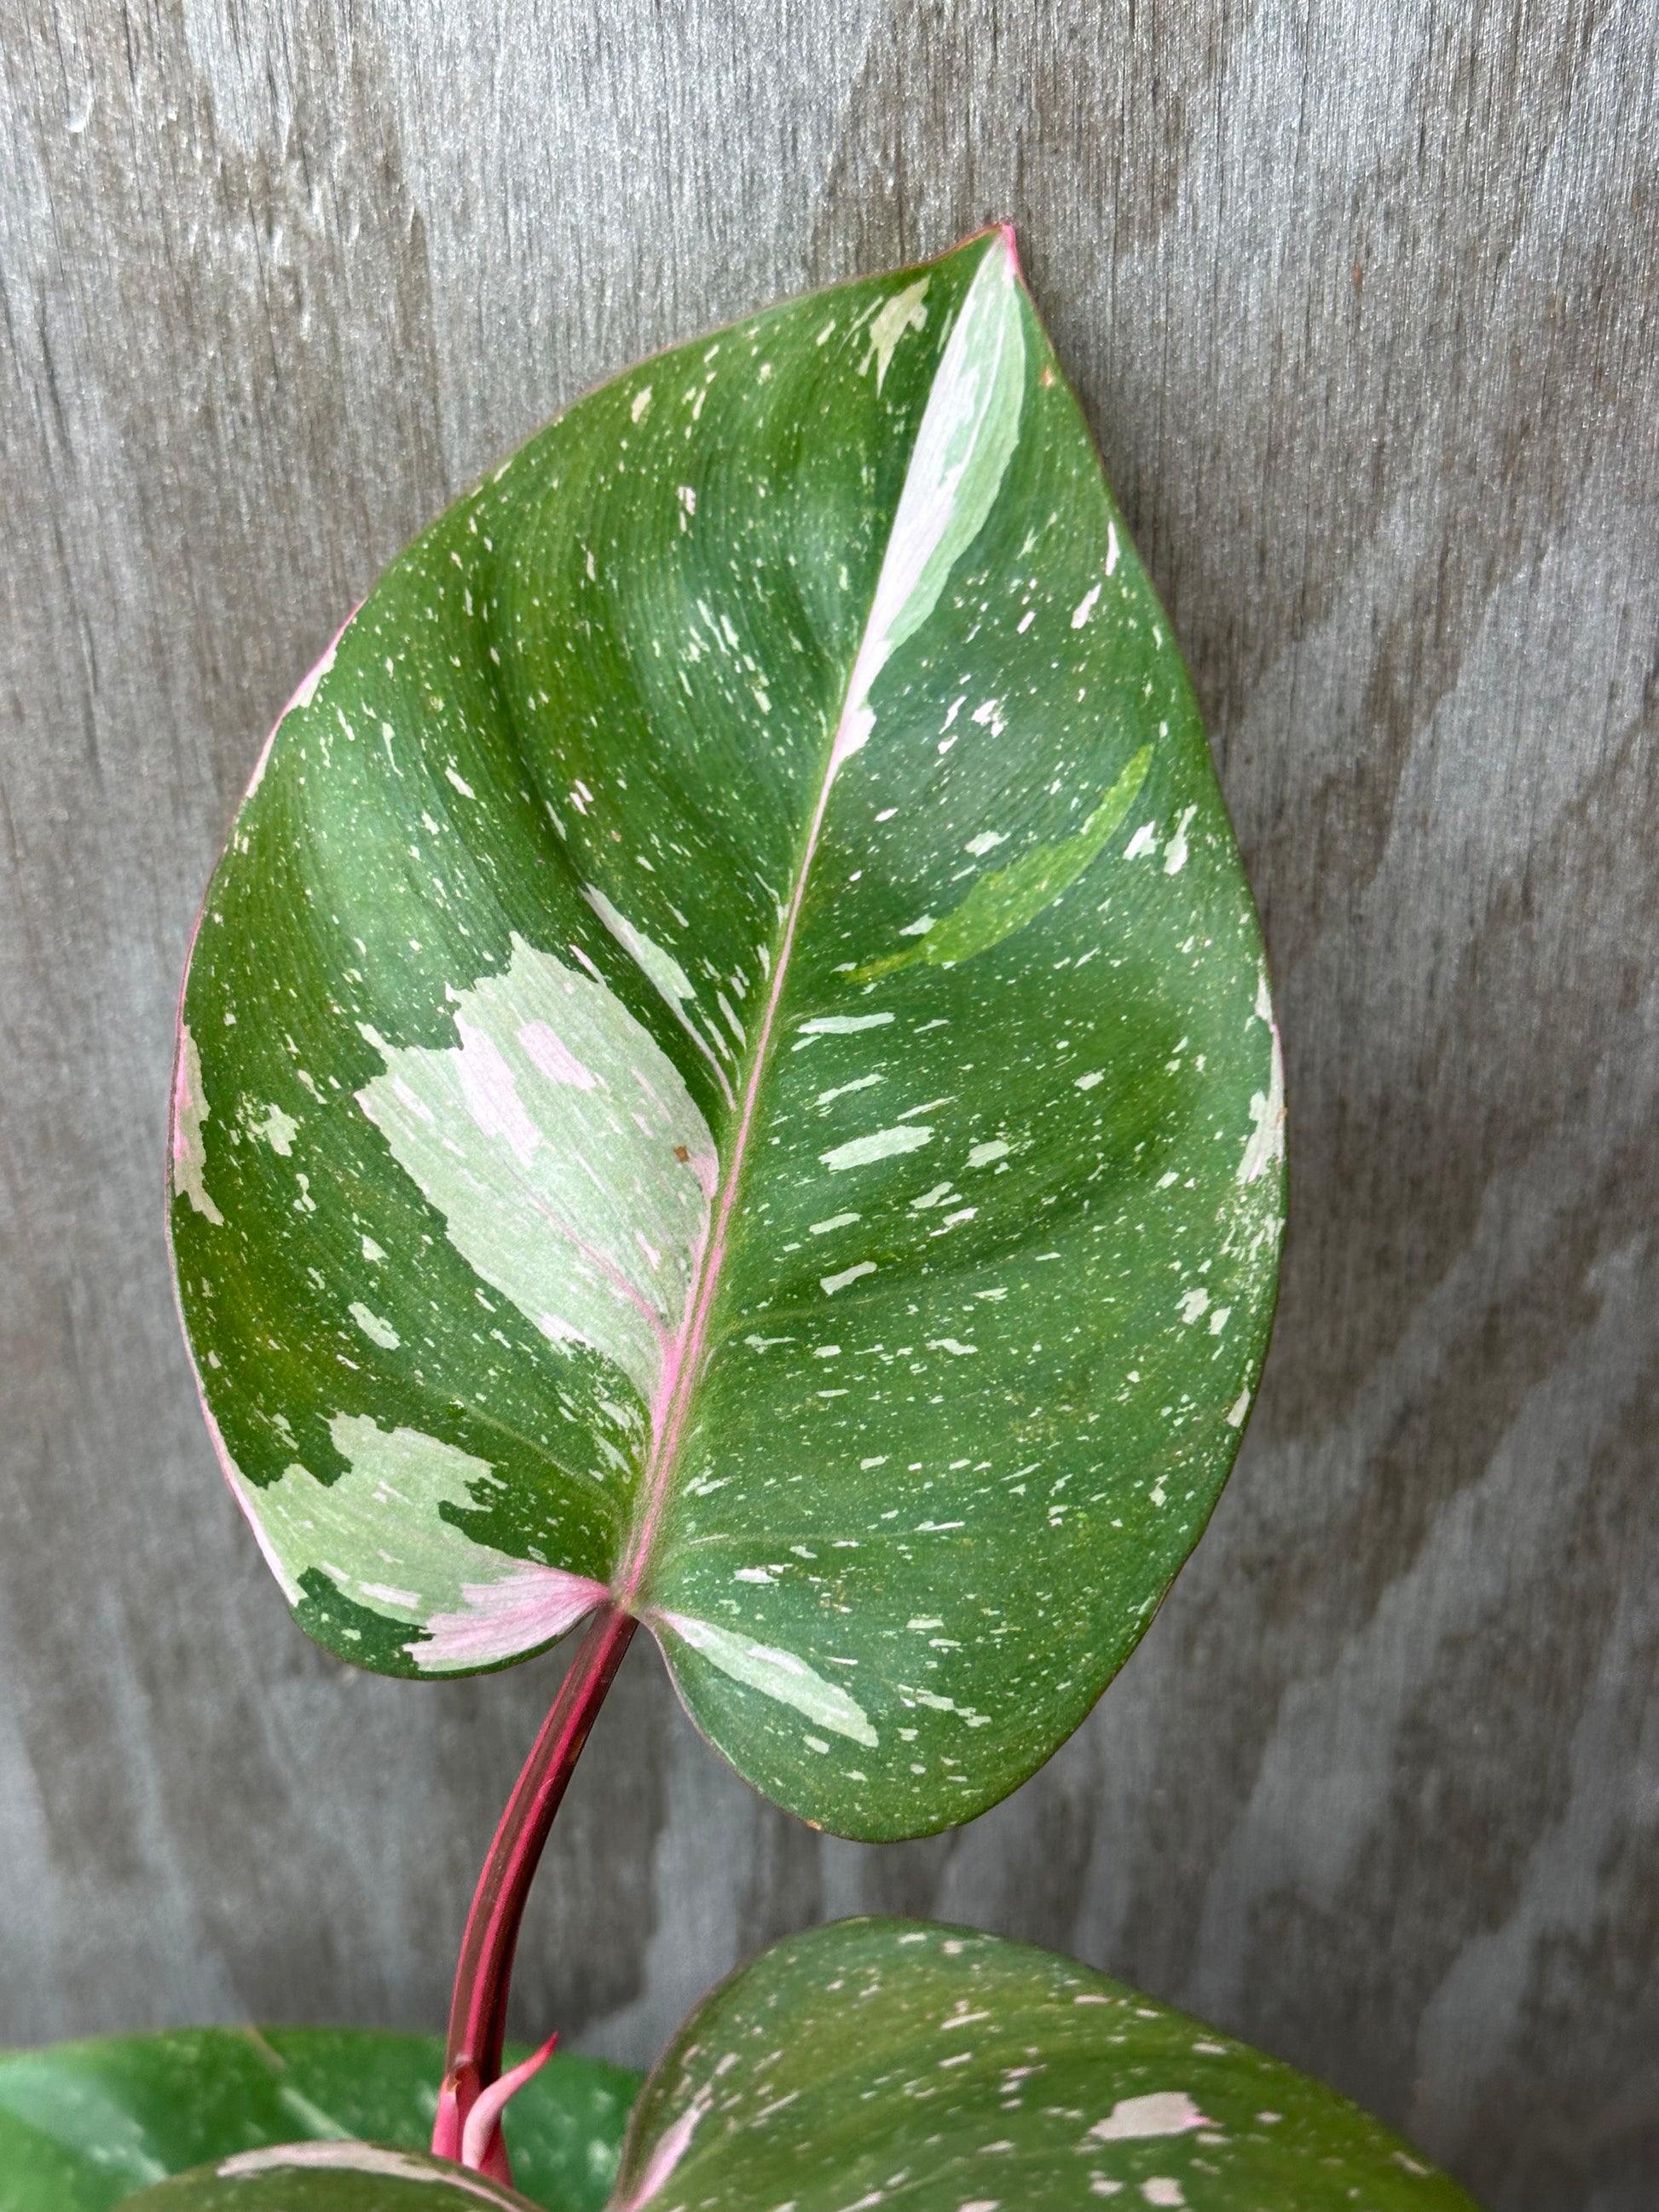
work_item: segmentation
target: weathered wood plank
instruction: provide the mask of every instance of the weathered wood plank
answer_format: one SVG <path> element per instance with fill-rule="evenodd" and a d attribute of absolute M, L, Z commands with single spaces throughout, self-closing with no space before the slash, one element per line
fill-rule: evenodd
<path fill-rule="evenodd" d="M 647 349 L 786 291 L 924 252 L 1006 212 L 1193 661 L 1270 933 L 1291 1071 L 1293 1234 L 1269 1379 L 1234 1486 L 1140 1656 L 1048 1771 L 972 1830 L 886 1852 L 825 1842 L 755 1802 L 693 1739 L 647 1652 L 631 1660 L 571 1801 L 525 1949 L 522 2014 L 637 2059 L 739 1952 L 817 1915 L 875 1906 L 953 1915 L 1073 1948 L 1317 2069 L 1411 2129 L 1497 2207 L 1633 2206 L 1659 2160 L 1654 1895 L 1659 1894 L 1659 1562 L 1645 1502 L 1659 1395 L 1653 1133 L 1659 1097 L 1651 747 L 1659 616 L 1655 41 L 1640 0 L 1397 0 L 1396 5 L 738 0 L 471 0 L 418 11 L 380 0 L 61 0 L 0 20 L 0 435 L 3 439 L 0 1297 L 7 1409 L 0 1494 L 0 2036 L 17 2039 L 194 2017 L 435 2021 L 469 1880 L 552 1670 L 420 1689 L 343 1674 L 293 1632 L 212 1472 L 170 1310 L 159 1225 L 161 1127 L 173 1000 L 195 902 L 264 727 L 346 605 L 449 494 L 584 384 Z"/>

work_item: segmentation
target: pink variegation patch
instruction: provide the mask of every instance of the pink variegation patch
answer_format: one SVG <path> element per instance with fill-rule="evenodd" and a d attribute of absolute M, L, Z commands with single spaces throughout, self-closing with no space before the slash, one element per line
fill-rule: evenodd
<path fill-rule="evenodd" d="M 562 1570 L 527 1563 L 495 1581 L 465 1584 L 461 1609 L 433 1614 L 427 1624 L 428 1635 L 409 1646 L 410 1655 L 423 1670 L 447 1671 L 484 1666 L 518 1656 L 561 1636 L 608 1598 L 605 1584 Z"/>

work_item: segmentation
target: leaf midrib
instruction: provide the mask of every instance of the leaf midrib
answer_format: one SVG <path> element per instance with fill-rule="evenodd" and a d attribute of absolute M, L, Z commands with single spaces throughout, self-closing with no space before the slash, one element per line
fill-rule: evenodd
<path fill-rule="evenodd" d="M 920 411 L 856 649 L 848 667 L 837 718 L 822 758 L 816 802 L 802 844 L 788 905 L 781 925 L 762 1018 L 755 1035 L 730 1163 L 717 1194 L 715 1207 L 683 1323 L 673 1348 L 676 1372 L 647 1464 L 639 1510 L 612 1587 L 620 1609 L 634 1613 L 651 1568 L 677 1459 L 705 1359 L 709 1323 L 726 1259 L 726 1237 L 736 1206 L 805 896 L 837 774 L 850 752 L 842 750 L 854 708 L 892 538 L 927 410 L 927 400 Z M 927 391 L 930 400 L 951 325 L 947 323 Z"/>
<path fill-rule="evenodd" d="M 641 1507 L 617 1577 L 617 1602 L 632 1613 L 648 1573 L 678 1455 L 699 1379 L 711 1316 L 726 1259 L 726 1239 L 736 1205 L 802 906 L 837 769 L 836 748 L 853 694 L 856 656 L 848 672 L 840 716 L 823 760 L 815 809 L 806 831 L 744 1088 L 730 1162 L 721 1182 L 683 1326 L 671 1350 L 676 1368 L 659 1431 L 653 1439 L 642 1486 Z"/>

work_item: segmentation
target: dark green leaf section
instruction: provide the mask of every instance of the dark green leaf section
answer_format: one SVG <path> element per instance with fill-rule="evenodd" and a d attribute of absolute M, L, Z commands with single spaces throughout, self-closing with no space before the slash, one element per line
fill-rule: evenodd
<path fill-rule="evenodd" d="M 1100 2202 L 1204 2212 L 1474 2212 L 1468 2196 L 1359 2109 L 1305 2075 L 1104 1976 L 1048 1952 L 964 1930 L 915 1923 L 866 1920 L 841 1923 L 775 1945 L 723 1984 L 688 2020 L 648 2081 L 631 2128 L 615 2202 L 620 2210 L 649 2200 L 655 2212 L 839 2212 L 891 2203 L 910 2212 L 1067 2212 Z"/>
<path fill-rule="evenodd" d="M 356 2137 L 412 2152 L 428 2145 L 444 2057 L 440 2038 L 347 2030 L 214 2028 L 100 2039 L 0 2055 L 0 2212 L 102 2212 L 170 2176 L 240 2154 L 308 2138 L 324 2142 Z M 638 2075 L 598 2061 L 557 2053 L 512 2100 L 504 2124 L 519 2189 L 550 2212 L 598 2212 L 610 2190 Z"/>
<path fill-rule="evenodd" d="M 1283 1210 L 1282 1087 L 1255 918 L 1182 660 L 1001 233 L 928 264 L 795 301 L 641 365 L 578 404 L 443 516 L 377 586 L 284 718 L 211 886 L 187 981 L 175 1097 L 171 1224 L 182 1310 L 227 1473 L 296 1616 L 331 1650 L 381 1671 L 428 1675 L 500 1665 L 545 1646 L 608 1591 L 653 1625 L 696 1721 L 753 1783 L 811 1820 L 859 1836 L 913 1834 L 969 1817 L 1023 1780 L 1074 1727 L 1133 1645 L 1203 1526 L 1233 1458 L 1264 1354 Z"/>

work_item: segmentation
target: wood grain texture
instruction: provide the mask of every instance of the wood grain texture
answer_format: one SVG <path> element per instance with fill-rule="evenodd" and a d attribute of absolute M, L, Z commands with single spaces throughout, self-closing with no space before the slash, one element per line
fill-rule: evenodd
<path fill-rule="evenodd" d="M 348 605 L 448 495 L 584 385 L 646 350 L 786 292 L 939 248 L 993 214 L 1015 217 L 1033 284 L 1191 659 L 1267 928 L 1289 1062 L 1294 1206 L 1277 1339 L 1241 1465 L 1209 1534 L 1134 1662 L 1052 1767 L 973 1828 L 896 1849 L 828 1843 L 757 1802 L 693 1737 L 648 1650 L 632 1656 L 572 1794 L 524 1946 L 519 2021 L 639 2061 L 736 1956 L 817 1917 L 867 1906 L 961 1917 L 1071 1950 L 1316 2069 L 1416 2135 L 1494 2208 L 1636 2212 L 1659 2168 L 1659 1548 L 1646 1504 L 1659 1412 L 1659 1022 L 1651 757 L 1659 614 L 1659 84 L 1643 0 L 45 0 L 0 17 L 1 1009 L 6 1058 L 0 1140 L 0 2039 L 253 2015 L 435 2026 L 473 1868 L 559 1662 L 474 1682 L 414 1686 L 347 1674 L 293 1630 L 214 1470 L 176 1334 L 160 1232 L 162 1125 L 173 1003 L 196 901 L 265 726 Z"/>

